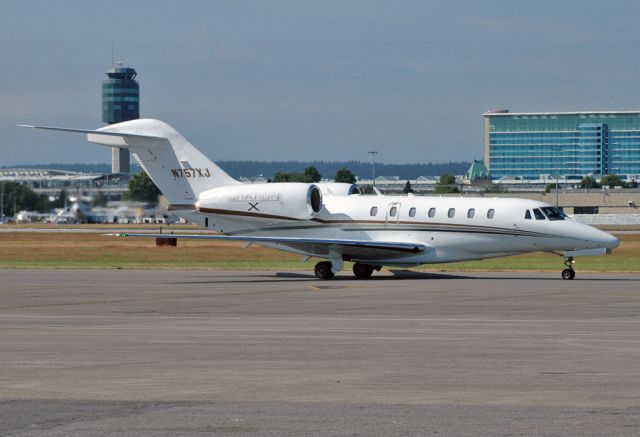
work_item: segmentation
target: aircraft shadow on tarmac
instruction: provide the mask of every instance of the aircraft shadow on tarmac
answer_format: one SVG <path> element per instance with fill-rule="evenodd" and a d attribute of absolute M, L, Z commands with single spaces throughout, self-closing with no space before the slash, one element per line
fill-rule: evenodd
<path fill-rule="evenodd" d="M 525 273 L 521 272 L 515 272 L 520 274 L 516 276 L 508 273 L 492 272 L 478 276 L 473 273 L 463 274 L 432 272 L 423 272 L 407 270 L 388 270 L 393 275 L 375 275 L 365 280 L 346 275 L 339 275 L 328 281 L 319 281 L 313 273 L 285 272 L 250 274 L 243 278 L 234 277 L 228 279 L 224 276 L 217 277 L 209 275 L 199 277 L 191 281 L 184 281 L 179 284 L 187 283 L 192 284 L 256 283 L 265 282 L 271 283 L 284 282 L 306 282 L 310 281 L 326 283 L 349 281 L 359 281 L 357 282 L 396 280 L 447 280 L 451 279 L 466 280 L 506 280 L 510 281 L 519 280 L 553 281 L 564 282 L 560 277 L 543 276 L 536 272 Z M 613 278 L 609 277 L 594 277 L 590 275 L 585 277 L 577 277 L 573 282 L 582 280 L 597 281 L 623 281 L 640 282 L 640 277 Z"/>

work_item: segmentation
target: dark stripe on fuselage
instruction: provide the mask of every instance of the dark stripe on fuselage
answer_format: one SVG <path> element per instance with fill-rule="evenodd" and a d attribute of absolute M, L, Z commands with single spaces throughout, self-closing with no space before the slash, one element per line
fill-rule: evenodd
<path fill-rule="evenodd" d="M 284 216 L 251 212 L 237 211 L 207 208 L 200 208 L 199 212 L 211 214 L 234 216 L 277 219 L 288 221 L 308 221 L 321 224 L 316 226 L 312 225 L 278 226 L 248 229 L 225 233 L 229 235 L 240 235 L 250 233 L 273 231 L 291 230 L 320 229 L 328 226 L 337 227 L 346 232 L 369 231 L 402 231 L 467 233 L 501 235 L 540 237 L 560 237 L 557 235 L 531 231 L 524 231 L 519 229 L 449 223 L 433 223 L 412 221 L 384 222 L 373 220 L 327 220 L 318 218 L 302 219 Z M 344 225 L 351 225 L 354 227 L 341 227 Z M 364 227 L 360 224 L 369 225 Z"/>

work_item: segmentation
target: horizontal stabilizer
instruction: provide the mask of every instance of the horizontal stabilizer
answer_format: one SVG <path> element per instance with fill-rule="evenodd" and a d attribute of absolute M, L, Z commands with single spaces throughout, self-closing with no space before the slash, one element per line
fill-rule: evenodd
<path fill-rule="evenodd" d="M 19 124 L 18 127 L 31 128 L 47 130 L 67 132 L 78 133 L 84 133 L 89 134 L 109 136 L 129 138 L 143 138 L 160 140 L 161 139 L 165 139 L 165 137 L 161 137 L 141 134 L 137 134 L 118 132 L 114 132 L 98 130 L 77 129 L 73 128 L 65 128 L 61 127 L 45 126 L 25 125 Z"/>

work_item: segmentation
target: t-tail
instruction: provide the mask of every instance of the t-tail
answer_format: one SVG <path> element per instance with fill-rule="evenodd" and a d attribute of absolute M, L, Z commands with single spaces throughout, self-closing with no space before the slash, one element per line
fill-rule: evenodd
<path fill-rule="evenodd" d="M 151 119 L 137 119 L 107 126 L 96 130 L 89 130 L 42 126 L 21 125 L 25 127 L 70 132 L 86 133 L 88 141 L 108 146 L 112 146 L 128 149 L 164 195 L 173 206 L 188 209 L 193 206 L 202 192 L 218 187 L 241 184 L 226 173 L 197 149 L 172 127 L 162 121 Z"/>

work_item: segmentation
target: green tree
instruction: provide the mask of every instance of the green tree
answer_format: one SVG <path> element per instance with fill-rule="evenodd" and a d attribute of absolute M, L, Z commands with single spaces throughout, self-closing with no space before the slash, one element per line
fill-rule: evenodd
<path fill-rule="evenodd" d="M 280 171 L 276 172 L 273 178 L 273 182 L 303 182 L 303 177 L 301 173 L 288 172 L 284 172 Z"/>
<path fill-rule="evenodd" d="M 356 182 L 356 178 L 355 176 L 350 169 L 346 168 L 340 168 L 336 173 L 335 178 L 335 182 L 348 183 L 352 184 Z"/>
<path fill-rule="evenodd" d="M 49 201 L 47 195 L 40 195 L 34 192 L 30 187 L 14 182 L 0 182 L 0 191 L 3 191 L 2 201 L 3 201 L 2 209 L 6 215 L 14 214 L 23 210 L 45 212 L 49 211 Z"/>
<path fill-rule="evenodd" d="M 415 192 L 414 191 L 412 188 L 409 180 L 407 180 L 405 185 L 403 189 L 403 193 L 407 194 Z"/>
<path fill-rule="evenodd" d="M 437 193 L 460 193 L 459 189 L 456 184 L 455 176 L 446 173 L 442 174 L 436 184 L 435 191 Z"/>
<path fill-rule="evenodd" d="M 303 173 L 293 172 L 284 172 L 282 171 L 276 172 L 273 178 L 273 182 L 301 182 L 308 183 L 319 182 L 321 179 L 321 175 L 315 167 L 311 166 L 306 168 Z"/>
<path fill-rule="evenodd" d="M 609 174 L 603 176 L 600 181 L 601 186 L 608 186 L 612 187 L 619 186 L 626 188 L 626 183 L 621 179 L 619 175 L 615 174 Z"/>
<path fill-rule="evenodd" d="M 311 166 L 304 169 L 304 182 L 314 183 L 316 182 L 320 182 L 320 181 L 322 177 L 318 170 L 315 167 Z"/>
<path fill-rule="evenodd" d="M 125 195 L 125 199 L 131 200 L 149 202 L 158 202 L 158 197 L 161 193 L 160 191 L 147 174 L 146 172 L 141 172 L 129 178 L 129 191 Z"/>
<path fill-rule="evenodd" d="M 584 176 L 581 181 L 580 183 L 580 187 L 583 188 L 587 189 L 592 188 L 600 188 L 600 184 L 596 181 L 596 179 L 590 176 Z"/>

